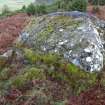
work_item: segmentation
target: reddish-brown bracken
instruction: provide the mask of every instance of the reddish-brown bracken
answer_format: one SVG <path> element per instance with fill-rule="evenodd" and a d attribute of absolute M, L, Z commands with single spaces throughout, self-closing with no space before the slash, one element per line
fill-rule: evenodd
<path fill-rule="evenodd" d="M 14 41 L 19 35 L 22 30 L 25 26 L 27 24 L 28 20 L 27 18 L 28 18 L 27 14 L 21 13 L 18 14 L 7 18 L 5 18 L 0 20 L 0 53 L 1 53 L 5 52 L 8 48 L 12 46 L 12 44 Z"/>
<path fill-rule="evenodd" d="M 91 88 L 86 91 L 83 92 L 77 97 L 70 98 L 69 104 L 67 105 L 105 105 L 105 87 L 100 85 L 95 85 L 95 86 Z"/>

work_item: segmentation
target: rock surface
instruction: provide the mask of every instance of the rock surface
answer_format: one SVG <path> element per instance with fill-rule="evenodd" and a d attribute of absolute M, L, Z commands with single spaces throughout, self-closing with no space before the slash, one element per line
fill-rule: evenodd
<path fill-rule="evenodd" d="M 43 17 L 36 19 L 36 20 L 27 31 L 27 28 L 20 36 L 20 42 L 21 42 L 30 47 L 35 49 L 35 50 L 40 52 L 43 53 L 56 53 L 61 55 L 68 60 L 78 66 L 87 71 L 100 71 L 103 66 L 103 59 L 104 55 L 103 46 L 104 41 L 102 39 L 104 33 L 100 32 L 102 31 L 99 25 L 98 22 L 100 23 L 96 18 L 92 17 L 85 13 L 77 12 L 79 11 L 75 11 L 73 12 L 54 13 L 53 13 Z M 22 40 L 24 36 L 26 40 Z"/>

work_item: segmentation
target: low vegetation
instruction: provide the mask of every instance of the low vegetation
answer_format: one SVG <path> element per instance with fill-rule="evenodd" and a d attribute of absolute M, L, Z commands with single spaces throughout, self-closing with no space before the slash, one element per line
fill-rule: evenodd
<path fill-rule="evenodd" d="M 59 55 L 48 53 L 50 54 L 40 55 L 35 53 L 34 50 L 27 48 L 21 48 L 24 56 L 24 59 L 19 58 L 21 59 L 16 60 L 16 55 L 14 59 L 13 57 L 13 63 L 12 61 L 11 65 L 3 67 L 0 71 L 0 93 L 2 96 L 0 99 L 0 103 L 4 103 L 12 105 L 16 104 L 23 105 L 28 105 L 34 103 L 37 105 L 45 105 L 49 105 L 49 101 L 51 104 L 52 105 L 65 105 L 68 101 L 69 97 L 73 95 L 78 95 L 83 91 L 94 85 L 96 82 L 96 75 L 97 74 L 93 73 L 84 72 L 84 70 L 81 70 L 77 67 L 71 63 L 68 62 L 60 56 Z"/>
<path fill-rule="evenodd" d="M 81 11 L 86 11 L 87 5 L 87 0 L 72 0 L 74 1 L 70 0 L 59 0 L 53 3 L 54 4 L 44 5 L 45 4 L 38 5 L 32 4 L 32 3 L 26 7 L 27 6 L 23 6 L 22 9 L 18 10 L 14 12 L 9 11 L 9 9 L 7 5 L 4 5 L 1 16 L 8 16 L 13 15 L 13 14 L 22 12 L 23 13 L 24 12 L 28 14 L 29 15 L 38 15 L 36 16 L 40 15 L 52 12 L 59 11 L 70 11 L 68 10 L 72 11 L 76 10 Z"/>

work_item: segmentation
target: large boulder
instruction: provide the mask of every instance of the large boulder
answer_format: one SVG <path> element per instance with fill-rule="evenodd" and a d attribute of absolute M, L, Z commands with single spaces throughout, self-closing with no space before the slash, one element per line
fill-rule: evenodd
<path fill-rule="evenodd" d="M 39 51 L 39 53 L 55 53 L 59 54 L 68 60 L 68 61 L 73 63 L 81 68 L 86 70 L 87 71 L 100 71 L 103 66 L 104 56 L 104 49 L 103 44 L 104 46 L 104 41 L 102 38 L 104 33 L 102 29 L 101 28 L 103 25 L 98 24 L 100 23 L 99 20 L 92 16 L 87 15 L 89 14 L 78 12 L 79 11 L 75 11 L 73 12 L 60 12 L 49 14 L 49 15 L 37 18 L 35 22 L 29 27 L 29 29 L 24 30 L 24 32 L 20 35 L 19 40 L 22 44 L 23 43 L 29 47 L 34 49 L 35 51 Z"/>

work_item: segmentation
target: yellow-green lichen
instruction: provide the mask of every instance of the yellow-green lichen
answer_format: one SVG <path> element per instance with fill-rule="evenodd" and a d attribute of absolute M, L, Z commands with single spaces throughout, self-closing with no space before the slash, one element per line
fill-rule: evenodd
<path fill-rule="evenodd" d="M 53 26 L 50 24 L 48 26 L 43 29 L 42 30 L 42 31 L 38 33 L 38 38 L 39 36 L 41 40 L 42 38 L 42 41 L 47 39 L 52 33 L 54 30 Z"/>

